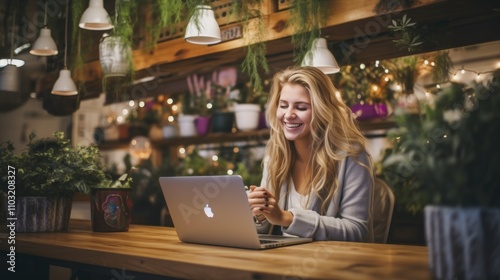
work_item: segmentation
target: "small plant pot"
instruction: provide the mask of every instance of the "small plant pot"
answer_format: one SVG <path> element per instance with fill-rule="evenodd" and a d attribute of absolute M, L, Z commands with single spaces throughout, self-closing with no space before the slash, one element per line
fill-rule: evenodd
<path fill-rule="evenodd" d="M 260 106 L 257 104 L 235 104 L 235 109 L 236 127 L 241 131 L 249 131 L 257 129 L 259 124 L 259 117 L 261 110 Z"/>
<path fill-rule="evenodd" d="M 117 232 L 128 231 L 131 220 L 132 200 L 132 189 L 128 188 L 94 188 L 91 192 L 91 216 L 92 230 L 96 232 Z"/>
<path fill-rule="evenodd" d="M 178 117 L 179 129 L 179 135 L 183 137 L 196 136 L 196 127 L 194 121 L 195 120 L 197 116 L 193 115 L 181 115 Z"/>
<path fill-rule="evenodd" d="M 212 115 L 211 126 L 212 124 L 212 132 L 217 133 L 230 133 L 232 130 L 235 116 L 234 112 L 214 112 Z"/>
<path fill-rule="evenodd" d="M 205 135 L 209 133 L 210 127 L 211 117 L 209 116 L 198 116 L 194 121 L 196 126 L 196 130 L 198 135 Z"/>

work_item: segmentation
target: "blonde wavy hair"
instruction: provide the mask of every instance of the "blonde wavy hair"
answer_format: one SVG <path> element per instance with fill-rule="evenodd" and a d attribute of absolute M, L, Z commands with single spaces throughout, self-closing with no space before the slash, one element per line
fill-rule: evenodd
<path fill-rule="evenodd" d="M 324 214 L 328 203 L 338 188 L 338 171 L 341 160 L 349 156 L 369 170 L 373 177 L 371 160 L 369 155 L 369 166 L 362 164 L 356 160 L 357 156 L 365 152 L 366 139 L 360 131 L 349 107 L 336 95 L 337 91 L 329 77 L 315 67 L 298 67 L 285 69 L 274 76 L 270 92 L 267 116 L 270 127 L 270 138 L 266 147 L 266 154 L 268 158 L 268 173 L 267 182 L 276 195 L 277 200 L 283 184 L 288 182 L 296 156 L 293 141 L 289 141 L 285 138 L 280 121 L 277 116 L 281 91 L 285 84 L 297 84 L 303 86 L 309 93 L 312 111 L 311 128 L 311 153 L 308 162 L 311 171 L 306 180 L 306 189 L 307 193 L 313 192 L 322 200 L 321 213 Z"/>

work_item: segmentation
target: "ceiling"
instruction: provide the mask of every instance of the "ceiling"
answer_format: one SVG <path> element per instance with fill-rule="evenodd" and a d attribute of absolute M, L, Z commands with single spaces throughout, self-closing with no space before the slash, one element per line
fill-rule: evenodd
<path fill-rule="evenodd" d="M 421 53 L 444 49 L 450 49 L 500 40 L 500 1 L 486 0 L 469 1 L 465 0 L 438 0 L 429 5 L 416 5 L 404 12 L 421 27 L 424 43 L 420 50 L 413 53 Z M 329 47 L 341 65 L 387 59 L 411 54 L 407 50 L 397 47 L 394 43 L 394 36 L 386 27 L 390 20 L 400 18 L 403 12 L 394 12 L 383 15 L 372 14 L 373 16 L 359 20 L 346 21 L 322 28 L 322 36 L 326 37 L 329 43 Z M 154 87 L 148 87 L 146 95 L 151 96 L 165 93 L 182 92 L 188 90 L 185 81 L 186 76 L 195 73 L 209 73 L 215 69 L 231 65 L 239 65 L 244 59 L 244 48 L 234 48 L 227 50 L 202 56 L 165 63 L 160 63 L 137 72 L 137 79 L 155 74 Z M 47 64 L 54 63 L 45 59 L 34 59 L 30 58 L 25 72 L 31 82 L 36 78 L 36 82 L 27 83 L 29 90 L 39 93 L 49 90 L 57 77 L 58 69 L 48 69 Z M 293 46 L 289 36 L 267 42 L 267 57 L 271 72 L 262 75 L 269 77 L 278 69 L 293 65 Z M 85 85 L 87 90 L 83 98 L 95 98 L 103 92 L 101 78 L 87 81 Z M 37 9 L 35 5 L 40 1 L 28 0 L 22 0 L 32 4 L 27 6 L 26 11 L 32 13 Z M 0 6 L 0 19 L 3 23 L 7 12 Z M 117 87 L 118 81 L 109 80 L 107 84 L 109 88 Z M 360 6 L 379 1 L 356 0 Z M 467 59 L 471 59 L 480 52 L 471 51 Z M 498 53 L 493 49 L 492 57 L 498 57 Z M 144 87 L 144 84 L 138 83 L 134 87 Z M 134 91 L 134 88 L 128 88 L 129 93 Z M 276 25 L 268 28 L 278 28 Z M 247 78 L 242 74 L 241 79 Z"/>

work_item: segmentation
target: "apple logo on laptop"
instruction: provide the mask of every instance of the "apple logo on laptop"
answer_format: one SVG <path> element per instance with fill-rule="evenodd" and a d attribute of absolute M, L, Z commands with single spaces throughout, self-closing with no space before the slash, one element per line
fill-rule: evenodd
<path fill-rule="evenodd" d="M 213 213 L 211 208 L 207 203 L 206 206 L 204 208 L 204 213 L 205 213 L 207 217 L 211 218 L 214 217 L 214 213 Z"/>

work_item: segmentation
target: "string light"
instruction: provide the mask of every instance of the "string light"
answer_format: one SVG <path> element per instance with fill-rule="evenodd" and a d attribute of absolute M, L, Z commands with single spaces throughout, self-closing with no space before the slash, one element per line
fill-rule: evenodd
<path fill-rule="evenodd" d="M 465 74 L 467 72 L 473 73 L 477 75 L 478 76 L 482 75 L 480 74 L 485 74 L 492 73 L 498 70 L 498 69 L 486 71 L 477 71 L 469 69 L 462 67 L 461 69 L 456 71 L 457 72 L 449 72 L 452 76 L 456 76 L 460 71 L 461 74 Z"/>

